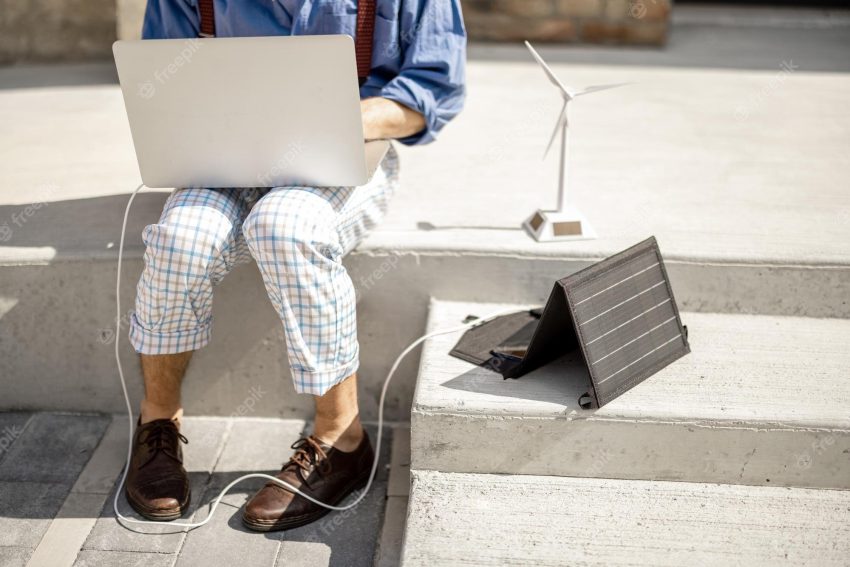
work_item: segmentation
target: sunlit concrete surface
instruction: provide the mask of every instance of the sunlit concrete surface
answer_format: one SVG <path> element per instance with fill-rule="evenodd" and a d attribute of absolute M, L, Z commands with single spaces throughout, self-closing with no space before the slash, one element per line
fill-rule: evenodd
<path fill-rule="evenodd" d="M 374 416 L 380 384 L 396 353 L 423 331 L 429 296 L 455 300 L 541 302 L 556 279 L 654 234 L 660 242 L 678 301 L 686 310 L 824 317 L 850 317 L 850 193 L 846 189 L 850 171 L 850 122 L 847 50 L 850 34 L 846 15 L 782 11 L 769 26 L 751 14 L 730 25 L 716 15 L 677 9 L 678 22 L 667 50 L 572 47 L 540 47 L 565 83 L 578 86 L 626 81 L 631 85 L 576 100 L 571 119 L 570 196 L 599 232 L 599 240 L 539 245 L 518 228 L 531 211 L 555 205 L 556 156 L 540 159 L 558 111 L 559 98 L 522 46 L 471 45 L 467 109 L 433 146 L 401 149 L 403 185 L 383 225 L 346 261 L 359 292 L 364 411 Z M 122 411 L 112 358 L 115 260 L 124 205 L 139 177 L 121 96 L 110 64 L 0 68 L 0 270 L 0 374 L 14 377 L 2 402 L 13 407 Z M 186 385 L 192 412 L 229 414 L 257 386 L 272 393 L 258 403 L 263 415 L 308 416 L 310 404 L 292 393 L 279 324 L 268 305 L 254 266 L 236 269 L 218 290 L 213 346 L 196 359 Z M 130 216 L 119 336 L 124 338 L 142 254 L 141 229 L 158 217 L 166 192 L 140 194 Z M 403 419 L 412 396 L 416 367 L 413 357 L 403 367 L 390 394 L 389 410 Z M 125 341 L 123 350 L 134 396 L 139 395 L 135 359 Z"/>

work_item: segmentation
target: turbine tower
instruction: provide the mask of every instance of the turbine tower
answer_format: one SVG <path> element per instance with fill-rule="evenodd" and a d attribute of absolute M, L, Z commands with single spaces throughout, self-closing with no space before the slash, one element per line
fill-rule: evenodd
<path fill-rule="evenodd" d="M 563 104 L 554 129 L 544 153 L 545 159 L 560 131 L 561 151 L 559 174 L 558 208 L 554 211 L 538 210 L 523 223 L 523 227 L 538 241 L 577 240 L 596 238 L 596 234 L 583 215 L 569 205 L 567 194 L 568 128 L 568 116 L 569 102 L 580 96 L 625 85 L 627 83 L 594 86 L 578 91 L 564 86 L 547 64 L 527 40 L 525 44 L 550 81 L 559 91 L 563 99 Z"/>

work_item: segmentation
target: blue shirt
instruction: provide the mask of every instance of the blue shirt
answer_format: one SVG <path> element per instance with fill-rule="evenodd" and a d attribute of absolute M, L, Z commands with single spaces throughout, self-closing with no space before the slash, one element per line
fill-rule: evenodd
<path fill-rule="evenodd" d="M 393 100 L 422 114 L 427 124 L 423 131 L 400 141 L 406 144 L 424 144 L 434 140 L 437 133 L 462 110 L 465 94 L 466 34 L 459 0 L 377 0 L 372 66 L 367 82 L 360 89 L 361 98 L 378 96 Z M 214 0 L 216 35 L 222 37 L 330 34 L 346 34 L 355 37 L 357 0 Z M 198 37 L 199 23 L 197 0 L 148 0 L 142 35 L 144 39 L 189 38 Z"/>

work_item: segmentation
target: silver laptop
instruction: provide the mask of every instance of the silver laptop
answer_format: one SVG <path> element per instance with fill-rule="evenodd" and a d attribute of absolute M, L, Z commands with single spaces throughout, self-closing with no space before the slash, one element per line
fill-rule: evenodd
<path fill-rule="evenodd" d="M 116 41 L 113 50 L 142 180 L 149 187 L 269 187 L 286 185 L 360 186 L 369 180 L 388 150 L 388 141 L 364 142 L 353 39 L 345 35 L 313 36 Z"/>

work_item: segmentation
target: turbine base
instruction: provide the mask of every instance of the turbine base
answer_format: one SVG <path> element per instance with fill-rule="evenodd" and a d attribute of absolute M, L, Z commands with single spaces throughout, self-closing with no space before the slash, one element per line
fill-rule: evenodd
<path fill-rule="evenodd" d="M 540 242 L 545 242 L 596 239 L 596 233 L 588 221 L 582 214 L 575 210 L 557 211 L 550 211 L 538 210 L 523 222 L 523 228 L 534 238 Z"/>

